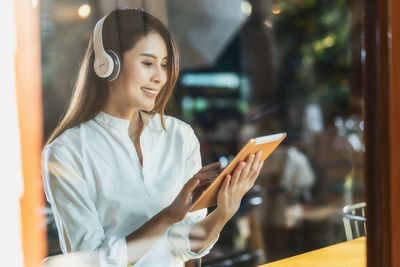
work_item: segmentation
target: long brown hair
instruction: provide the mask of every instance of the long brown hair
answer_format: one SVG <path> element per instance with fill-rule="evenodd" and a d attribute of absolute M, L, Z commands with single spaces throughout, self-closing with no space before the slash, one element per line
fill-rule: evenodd
<path fill-rule="evenodd" d="M 157 113 L 161 115 L 161 123 L 165 131 L 166 129 L 163 117 L 166 105 L 172 94 L 179 72 L 179 60 L 178 51 L 174 40 L 165 25 L 158 19 L 141 9 L 116 9 L 109 14 L 106 18 L 103 25 L 103 44 L 105 49 L 114 51 L 119 57 L 121 61 L 123 53 L 129 50 L 143 37 L 154 32 L 159 34 L 165 42 L 167 47 L 167 79 L 166 83 L 155 100 L 155 105 L 152 111 L 148 112 L 151 116 Z M 91 37 L 77 77 L 74 86 L 74 90 L 67 111 L 45 144 L 49 144 L 57 137 L 67 130 L 92 119 L 100 112 L 106 103 L 108 96 L 108 81 L 99 77 L 95 74 L 93 65 L 94 61 L 93 39 Z"/>

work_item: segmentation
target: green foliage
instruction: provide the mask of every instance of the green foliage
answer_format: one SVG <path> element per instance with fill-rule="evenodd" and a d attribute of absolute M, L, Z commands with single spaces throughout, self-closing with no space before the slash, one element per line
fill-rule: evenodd
<path fill-rule="evenodd" d="M 329 120 L 335 115 L 344 115 L 349 111 L 350 93 L 349 83 L 350 61 L 350 11 L 346 0 L 280 0 L 275 3 L 280 6 L 281 12 L 275 16 L 274 26 L 280 66 L 280 86 L 284 91 L 284 96 L 290 104 L 295 105 L 300 103 L 315 102 L 319 103 L 323 110 L 325 118 Z"/>

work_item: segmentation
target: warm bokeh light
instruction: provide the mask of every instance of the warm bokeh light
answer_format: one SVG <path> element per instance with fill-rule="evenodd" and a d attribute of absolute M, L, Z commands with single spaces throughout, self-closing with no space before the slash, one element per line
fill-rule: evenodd
<path fill-rule="evenodd" d="M 275 14 L 280 14 L 281 12 L 281 8 L 279 4 L 274 4 L 272 7 L 272 13 Z"/>
<path fill-rule="evenodd" d="M 248 16 L 252 13 L 252 5 L 247 1 L 243 1 L 241 4 L 241 9 L 242 13 L 243 13 Z"/>
<path fill-rule="evenodd" d="M 91 11 L 91 9 L 89 5 L 85 4 L 81 6 L 80 5 L 78 12 L 79 16 L 83 19 L 88 17 Z"/>

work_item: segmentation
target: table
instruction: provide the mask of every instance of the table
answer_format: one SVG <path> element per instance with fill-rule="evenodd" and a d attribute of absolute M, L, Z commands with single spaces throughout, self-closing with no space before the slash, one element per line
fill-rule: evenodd
<path fill-rule="evenodd" d="M 331 267 L 366 267 L 366 238 L 364 237 L 352 240 L 327 247 L 302 254 L 281 260 L 263 265 L 258 267 Z"/>

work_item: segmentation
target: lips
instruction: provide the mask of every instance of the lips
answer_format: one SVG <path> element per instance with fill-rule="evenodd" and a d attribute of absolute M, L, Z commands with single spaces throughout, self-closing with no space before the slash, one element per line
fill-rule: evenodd
<path fill-rule="evenodd" d="M 159 91 L 159 90 L 151 88 L 143 87 L 141 88 L 145 95 L 150 98 L 155 98 L 157 95 Z"/>

